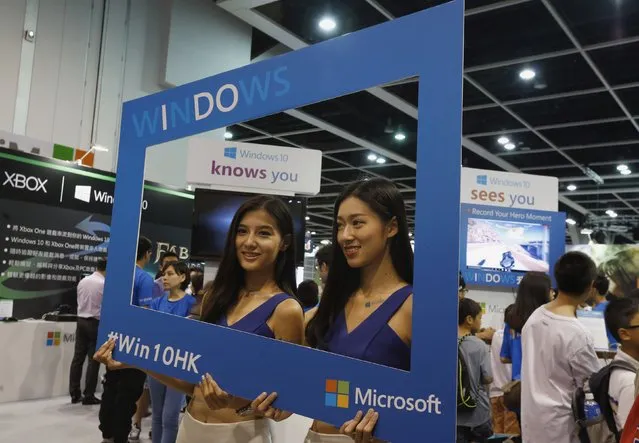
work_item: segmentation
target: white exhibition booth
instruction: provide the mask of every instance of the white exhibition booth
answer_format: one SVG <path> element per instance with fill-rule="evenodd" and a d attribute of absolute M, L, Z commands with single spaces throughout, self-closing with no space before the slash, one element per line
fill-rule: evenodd
<path fill-rule="evenodd" d="M 0 323 L 0 347 L 4 352 L 4 357 L 0 367 L 0 403 L 16 401 L 50 398 L 69 395 L 69 372 L 74 353 L 76 322 L 53 322 L 41 320 L 24 320 L 16 323 Z M 102 365 L 99 378 L 105 372 Z M 81 387 L 84 387 L 84 369 Z M 103 387 L 98 382 L 98 392 Z"/>

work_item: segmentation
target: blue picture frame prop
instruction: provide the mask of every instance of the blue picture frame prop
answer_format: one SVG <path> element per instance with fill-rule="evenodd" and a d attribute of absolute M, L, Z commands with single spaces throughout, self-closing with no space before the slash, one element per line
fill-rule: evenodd
<path fill-rule="evenodd" d="M 125 103 L 123 109 L 107 276 L 100 328 L 100 342 L 116 334 L 120 341 L 114 358 L 136 366 L 195 382 L 207 371 L 229 392 L 250 399 L 262 392 L 278 392 L 277 407 L 338 425 L 353 417 L 357 411 L 373 407 L 381 413 L 375 436 L 396 443 L 420 441 L 447 443 L 455 440 L 456 400 L 456 369 L 458 240 L 461 149 L 463 21 L 463 1 L 455 0 L 437 7 L 254 64 Z M 416 246 L 411 368 L 408 372 L 148 310 L 130 305 L 137 243 L 146 148 L 159 144 L 414 76 L 420 76 L 419 101 Z"/>
<path fill-rule="evenodd" d="M 554 281 L 552 270 L 556 261 L 565 253 L 565 225 L 566 215 L 562 212 L 555 212 L 482 205 L 461 204 L 460 241 L 460 266 L 462 274 L 466 283 L 475 285 L 517 288 L 525 272 L 503 269 L 482 269 L 478 267 L 467 267 L 467 240 L 468 222 L 470 218 L 500 222 L 520 222 L 545 225 L 548 227 L 549 239 L 548 262 L 549 266 L 548 273 Z"/>

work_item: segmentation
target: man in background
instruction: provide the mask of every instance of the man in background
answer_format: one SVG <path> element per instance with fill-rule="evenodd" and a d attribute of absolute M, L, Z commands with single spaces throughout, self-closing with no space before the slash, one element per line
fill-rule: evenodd
<path fill-rule="evenodd" d="M 316 264 L 317 269 L 319 272 L 321 282 L 321 286 L 320 295 L 324 288 L 328 277 L 329 270 L 332 262 L 333 250 L 333 245 L 325 245 L 318 250 L 315 256 Z"/>
<path fill-rule="evenodd" d="M 104 258 L 97 262 L 97 268 L 95 272 L 81 280 L 77 288 L 77 325 L 75 339 L 75 348 L 70 370 L 70 382 L 69 386 L 72 404 L 82 401 L 82 405 L 96 405 L 101 403 L 95 396 L 100 364 L 92 358 L 96 350 L 100 314 L 103 296 L 107 262 Z M 88 356 L 88 361 L 85 378 L 84 398 L 81 394 L 81 385 L 82 368 Z"/>
<path fill-rule="evenodd" d="M 131 420 L 136 410 L 136 402 L 142 394 L 146 376 L 144 372 L 136 369 L 122 369 L 107 372 L 99 415 L 100 424 L 99 428 L 102 432 L 103 438 L 103 443 L 128 443 L 128 437 L 132 427 Z M 131 304 L 145 308 L 148 308 L 152 300 L 155 284 L 152 276 L 143 269 L 151 260 L 153 246 L 148 238 L 140 236 L 138 244 L 132 297 Z"/>

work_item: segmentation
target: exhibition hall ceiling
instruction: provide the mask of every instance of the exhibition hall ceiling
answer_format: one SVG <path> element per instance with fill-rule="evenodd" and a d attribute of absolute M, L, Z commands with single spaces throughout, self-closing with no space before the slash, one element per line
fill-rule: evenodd
<path fill-rule="evenodd" d="M 575 228 L 614 225 L 616 229 L 629 228 L 628 237 L 639 222 L 639 46 L 639 2 L 631 0 L 466 0 L 462 148 L 463 166 L 556 176 L 560 183 L 560 209 L 577 222 Z M 414 218 L 418 93 L 418 78 L 410 78 L 362 92 L 236 125 L 228 129 L 232 140 L 318 149 L 324 151 L 321 194 L 309 200 L 309 228 L 318 240 L 330 237 L 333 201 L 345 184 L 376 175 L 392 179 L 400 188 L 408 204 L 412 223 Z M 297 49 L 443 3 L 444 1 L 408 0 L 287 0 L 223 0 L 216 3 L 253 27 L 253 57 Z M 392 51 L 393 47 L 382 47 L 379 51 Z"/>

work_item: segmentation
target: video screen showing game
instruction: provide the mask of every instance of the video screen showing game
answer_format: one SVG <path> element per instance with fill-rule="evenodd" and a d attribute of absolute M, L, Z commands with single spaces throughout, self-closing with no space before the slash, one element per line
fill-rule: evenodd
<path fill-rule="evenodd" d="M 490 270 L 523 272 L 532 271 L 549 272 L 549 226 L 542 224 L 469 218 L 467 229 L 466 266 L 470 268 Z"/>

